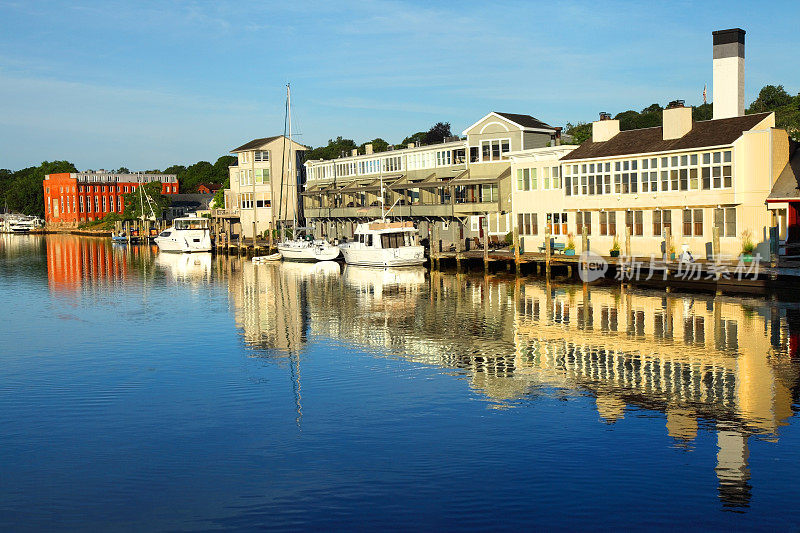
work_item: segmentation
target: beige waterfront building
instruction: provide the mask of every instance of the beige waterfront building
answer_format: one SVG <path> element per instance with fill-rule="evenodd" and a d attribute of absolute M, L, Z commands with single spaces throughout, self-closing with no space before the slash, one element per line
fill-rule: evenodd
<path fill-rule="evenodd" d="M 307 148 L 283 136 L 255 139 L 230 151 L 237 156 L 237 164 L 229 167 L 230 187 L 224 191 L 224 212 L 215 213 L 230 220 L 233 228 L 238 229 L 243 238 L 252 238 L 254 234 L 263 235 L 270 227 L 275 228 L 278 222 L 289 223 L 299 216 L 298 209 L 298 193 L 302 185 L 304 170 L 302 163 Z"/>
<path fill-rule="evenodd" d="M 354 149 L 350 155 L 333 160 L 306 161 L 307 181 L 304 196 L 304 210 L 307 219 L 316 226 L 318 234 L 330 237 L 350 237 L 356 221 L 380 218 L 384 212 L 390 216 L 415 220 L 426 237 L 436 225 L 439 238 L 452 243 L 475 238 L 501 241 L 511 229 L 511 202 L 512 184 L 509 154 L 523 150 L 541 148 L 559 141 L 560 129 L 552 127 L 529 115 L 491 112 L 465 129 L 460 137 L 444 138 L 440 144 L 421 146 L 414 145 L 373 154 L 373 147 L 368 143 L 363 154 Z"/>
<path fill-rule="evenodd" d="M 621 132 L 619 121 L 604 113 L 592 126 L 592 138 L 554 161 L 541 161 L 549 155 L 533 149 L 512 154 L 514 220 L 520 232 L 523 248 L 529 252 L 542 245 L 547 231 L 556 242 L 566 243 L 571 235 L 580 254 L 584 234 L 588 236 L 588 249 L 607 256 L 617 238 L 623 254 L 660 257 L 674 248 L 679 254 L 684 246 L 698 258 L 714 257 L 715 235 L 718 231 L 719 255 L 733 259 L 741 254 L 744 234 L 749 235 L 761 257 L 784 251 L 789 228 L 787 205 L 765 203 L 780 175 L 793 172 L 789 161 L 794 147 L 786 131 L 775 127 L 774 113 L 744 115 L 744 30 L 736 29 L 714 32 L 714 119 L 694 122 L 691 108 L 676 100 L 663 111 L 663 126 Z"/>

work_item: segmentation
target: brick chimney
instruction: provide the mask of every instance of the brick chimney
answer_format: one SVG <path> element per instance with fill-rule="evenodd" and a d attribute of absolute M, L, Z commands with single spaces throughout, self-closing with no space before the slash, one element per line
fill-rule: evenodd
<path fill-rule="evenodd" d="M 692 108 L 684 106 L 684 100 L 676 100 L 669 103 L 667 107 L 663 112 L 663 140 L 679 139 L 688 133 L 692 128 Z"/>
<path fill-rule="evenodd" d="M 365 144 L 365 153 L 366 155 L 370 155 L 373 154 L 373 145 L 372 143 L 369 143 Z"/>
<path fill-rule="evenodd" d="M 744 63 L 745 31 L 739 28 L 713 31 L 713 118 L 718 119 L 735 117 L 744 115 Z"/>
<path fill-rule="evenodd" d="M 620 131 L 619 120 L 612 119 L 610 114 L 605 112 L 601 112 L 599 120 L 592 123 L 592 142 L 604 142 L 614 137 Z"/>

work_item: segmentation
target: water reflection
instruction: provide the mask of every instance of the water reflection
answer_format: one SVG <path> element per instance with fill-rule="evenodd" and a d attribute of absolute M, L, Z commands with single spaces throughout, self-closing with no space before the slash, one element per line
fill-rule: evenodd
<path fill-rule="evenodd" d="M 55 237 L 46 241 L 48 279 L 52 290 L 76 290 L 86 283 L 101 284 L 127 279 L 132 273 L 149 272 L 153 262 L 178 282 L 208 280 L 212 275 L 226 282 L 236 324 L 252 356 L 286 367 L 295 397 L 298 425 L 302 417 L 301 356 L 306 345 L 315 338 L 347 343 L 373 352 L 441 368 L 465 380 L 473 391 L 493 407 L 512 408 L 534 404 L 541 395 L 568 398 L 593 397 L 600 427 L 625 423 L 625 416 L 659 413 L 674 444 L 692 454 L 701 432 L 713 432 L 716 437 L 716 461 L 707 467 L 716 472 L 719 497 L 724 506 L 737 509 L 748 505 L 751 497 L 750 450 L 751 440 L 777 441 L 781 427 L 788 423 L 798 399 L 800 310 L 796 304 L 695 295 L 547 284 L 534 280 L 483 278 L 433 272 L 420 268 L 390 270 L 340 266 L 336 263 L 255 265 L 245 260 L 204 255 L 158 255 L 147 247 L 115 250 L 106 242 Z M 4 256 L 15 252 L 7 240 L 2 240 Z"/>
<path fill-rule="evenodd" d="M 153 272 L 152 263 L 157 253 L 157 247 L 148 245 L 130 246 L 112 244 L 108 238 L 83 238 L 70 235 L 49 235 L 44 239 L 47 257 L 47 277 L 51 291 L 67 293 L 76 292 L 86 287 L 106 287 L 112 284 L 128 281 L 135 277 L 150 278 Z"/>
<path fill-rule="evenodd" d="M 174 281 L 208 281 L 211 277 L 212 253 L 194 253 L 190 254 L 166 253 L 159 253 L 155 259 L 155 264 L 165 270 Z"/>
<path fill-rule="evenodd" d="M 292 351 L 300 348 L 311 334 L 349 342 L 362 347 L 457 371 L 494 406 L 515 407 L 543 393 L 593 395 L 600 420 L 608 425 L 620 422 L 631 409 L 665 413 L 665 432 L 689 452 L 701 426 L 716 433 L 718 451 L 715 465 L 720 499 L 726 507 L 746 506 L 751 496 L 748 441 L 755 436 L 776 440 L 779 428 L 787 423 L 798 396 L 797 306 L 731 298 L 632 291 L 615 288 L 583 289 L 577 286 L 553 286 L 530 280 L 485 279 L 433 272 L 427 278 L 425 269 L 391 270 L 345 267 L 342 283 L 310 268 L 292 265 L 255 266 L 243 264 L 240 285 L 230 283 L 238 309 L 237 317 L 249 344 Z"/>

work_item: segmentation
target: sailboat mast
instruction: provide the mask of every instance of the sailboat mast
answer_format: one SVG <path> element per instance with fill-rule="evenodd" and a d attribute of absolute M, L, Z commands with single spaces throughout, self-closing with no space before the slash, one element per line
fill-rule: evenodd
<path fill-rule="evenodd" d="M 294 195 L 288 191 L 287 192 L 289 197 L 293 204 L 293 226 L 292 235 L 293 241 L 296 237 L 297 217 L 297 206 L 296 175 L 294 168 L 292 154 L 293 143 L 292 138 L 292 126 L 291 107 L 290 84 L 287 83 L 287 108 L 289 143 L 289 148 L 288 167 L 291 178 L 290 185 L 295 187 Z M 288 208 L 288 201 L 287 203 L 287 210 Z"/>

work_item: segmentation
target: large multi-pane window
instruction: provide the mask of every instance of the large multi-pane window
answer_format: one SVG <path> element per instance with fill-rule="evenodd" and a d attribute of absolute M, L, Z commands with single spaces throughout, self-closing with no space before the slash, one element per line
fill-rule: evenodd
<path fill-rule="evenodd" d="M 254 156 L 254 161 L 257 162 L 268 162 L 269 160 L 269 152 L 267 151 L 255 151 Z"/>
<path fill-rule="evenodd" d="M 253 192 L 243 193 L 240 196 L 240 205 L 242 209 L 253 209 Z"/>
<path fill-rule="evenodd" d="M 566 195 L 633 194 L 640 192 L 659 192 L 700 190 L 729 188 L 733 186 L 732 151 L 727 149 L 719 151 L 672 155 L 658 158 L 624 159 L 611 162 L 568 164 L 562 167 Z"/>
<path fill-rule="evenodd" d="M 728 207 L 726 208 L 716 208 L 714 211 L 714 226 L 718 228 L 720 237 L 736 237 L 736 207 Z"/>

